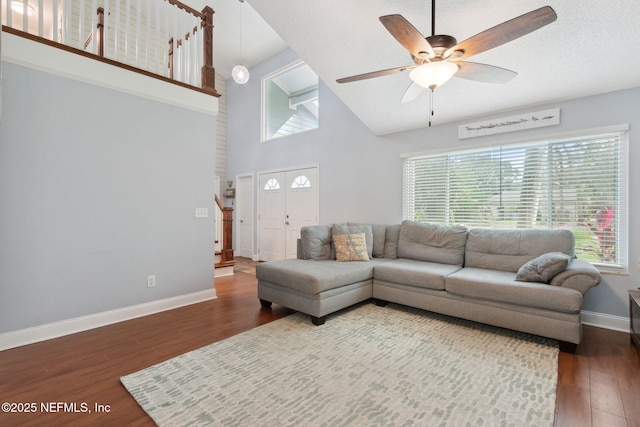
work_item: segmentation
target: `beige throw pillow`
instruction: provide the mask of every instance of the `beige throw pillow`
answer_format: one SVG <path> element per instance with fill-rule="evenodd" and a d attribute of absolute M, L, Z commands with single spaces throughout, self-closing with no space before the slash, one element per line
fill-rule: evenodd
<path fill-rule="evenodd" d="M 365 233 L 358 233 L 356 234 L 349 234 L 333 236 L 334 244 L 336 252 L 336 258 L 338 262 L 359 261 L 369 261 L 369 258 L 366 244 Z"/>

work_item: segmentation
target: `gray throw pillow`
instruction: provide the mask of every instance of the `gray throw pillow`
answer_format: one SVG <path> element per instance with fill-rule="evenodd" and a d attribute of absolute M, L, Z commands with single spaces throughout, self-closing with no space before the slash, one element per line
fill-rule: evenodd
<path fill-rule="evenodd" d="M 524 264 L 518 271 L 516 275 L 516 280 L 519 281 L 534 282 L 549 283 L 554 276 L 565 270 L 570 260 L 570 256 L 560 252 L 549 252 L 551 253 L 546 253 Z"/>
<path fill-rule="evenodd" d="M 317 260 L 330 259 L 332 254 L 331 248 L 332 232 L 331 226 L 327 225 L 321 225 L 317 226 L 308 226 L 300 228 L 303 259 L 313 259 Z"/>

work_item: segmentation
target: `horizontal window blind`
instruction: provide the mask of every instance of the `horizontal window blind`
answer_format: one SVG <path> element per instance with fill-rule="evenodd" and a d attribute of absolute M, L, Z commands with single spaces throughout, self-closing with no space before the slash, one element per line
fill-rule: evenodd
<path fill-rule="evenodd" d="M 576 239 L 576 256 L 598 264 L 621 267 L 626 256 L 626 164 L 626 131 L 564 140 L 544 141 L 494 147 L 478 150 L 404 158 L 404 174 L 403 211 L 405 219 L 444 225 L 464 225 L 468 227 L 503 228 L 562 228 L 572 230 Z"/>

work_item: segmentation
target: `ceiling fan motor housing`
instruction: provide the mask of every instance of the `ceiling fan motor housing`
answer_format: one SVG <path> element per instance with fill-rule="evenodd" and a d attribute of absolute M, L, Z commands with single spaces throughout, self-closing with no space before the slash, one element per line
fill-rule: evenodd
<path fill-rule="evenodd" d="M 414 62 L 419 65 L 435 60 L 440 60 L 445 59 L 444 55 L 447 50 L 457 45 L 457 41 L 454 37 L 447 35 L 434 35 L 425 38 L 432 48 L 435 55 L 430 57 L 428 52 L 420 52 L 419 57 L 414 57 Z"/>

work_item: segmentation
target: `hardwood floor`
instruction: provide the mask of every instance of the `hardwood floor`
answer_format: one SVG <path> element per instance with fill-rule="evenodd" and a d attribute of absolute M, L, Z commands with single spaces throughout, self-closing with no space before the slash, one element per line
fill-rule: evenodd
<path fill-rule="evenodd" d="M 36 413 L 0 413 L 0 425 L 5 426 L 79 426 L 90 425 L 151 426 L 155 425 L 118 381 L 120 377 L 208 344 L 288 315 L 293 311 L 275 305 L 271 310 L 261 309 L 256 295 L 256 280 L 254 276 L 239 272 L 233 276 L 216 279 L 217 299 L 68 336 L 0 352 L 0 401 L 21 404 L 36 403 Z M 560 352 L 556 418 L 556 426 L 640 426 L 640 358 L 630 342 L 628 334 L 585 326 L 584 338 L 575 355 Z M 88 409 L 92 412 L 64 412 L 65 405 L 76 403 L 78 411 Z M 41 404 L 60 412 L 43 413 Z M 96 404 L 103 405 L 103 412 L 96 411 Z"/>

